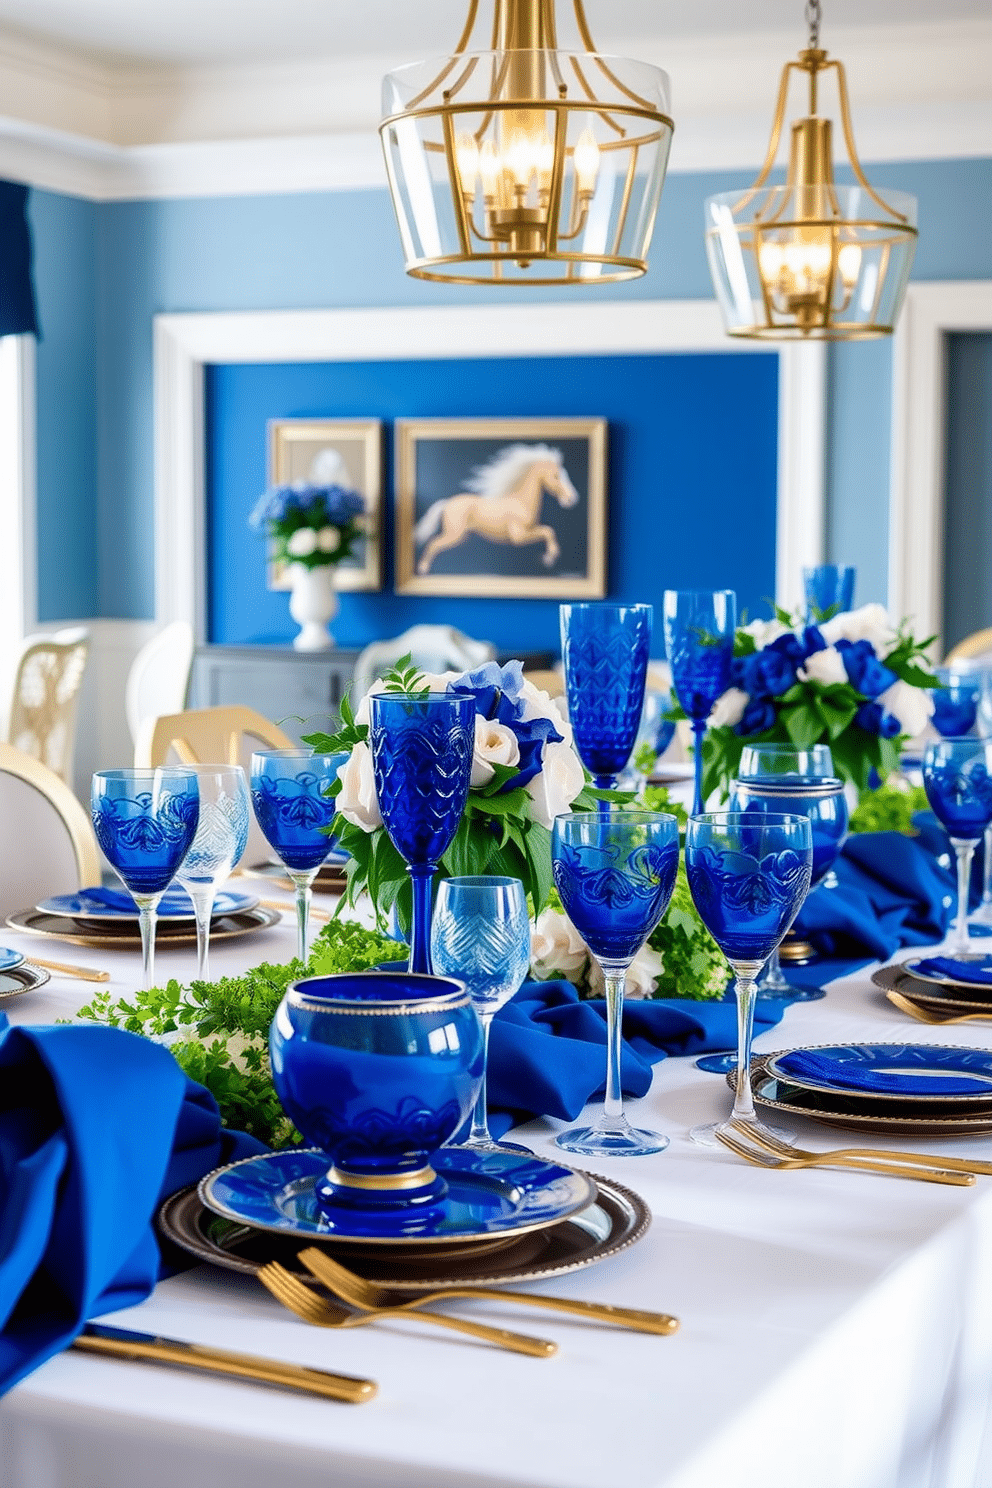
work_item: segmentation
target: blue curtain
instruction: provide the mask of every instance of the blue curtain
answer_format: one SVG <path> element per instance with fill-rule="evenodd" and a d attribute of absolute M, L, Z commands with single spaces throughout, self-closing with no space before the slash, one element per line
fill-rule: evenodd
<path fill-rule="evenodd" d="M 28 188 L 22 184 L 0 180 L 0 336 L 27 333 L 39 334 L 32 275 L 32 246 L 26 211 Z"/>

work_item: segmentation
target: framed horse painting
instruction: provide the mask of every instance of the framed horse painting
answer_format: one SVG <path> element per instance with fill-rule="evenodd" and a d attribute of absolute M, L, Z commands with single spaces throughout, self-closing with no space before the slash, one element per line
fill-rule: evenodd
<path fill-rule="evenodd" d="M 396 421 L 396 589 L 397 593 L 511 597 L 600 598 L 606 593 L 606 420 L 599 418 L 554 419 L 402 420 Z"/>

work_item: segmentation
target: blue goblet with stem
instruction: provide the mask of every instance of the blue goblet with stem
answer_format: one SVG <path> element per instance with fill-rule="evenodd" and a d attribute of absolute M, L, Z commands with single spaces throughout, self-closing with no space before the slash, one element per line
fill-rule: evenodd
<path fill-rule="evenodd" d="M 185 767 L 113 769 L 94 773 L 91 791 L 91 813 L 98 844 L 138 906 L 142 953 L 143 984 L 146 991 L 153 986 L 156 912 L 160 899 L 175 876 L 195 837 L 199 816 L 199 794 L 196 773 Z"/>
<path fill-rule="evenodd" d="M 968 923 L 968 903 L 972 857 L 975 849 L 992 820 L 992 744 L 977 738 L 950 738 L 932 742 L 926 748 L 923 765 L 924 787 L 931 807 L 947 831 L 956 854 L 958 890 L 957 917 L 944 947 L 953 955 L 967 955 L 973 948 Z"/>
<path fill-rule="evenodd" d="M 513 997 L 525 979 L 530 963 L 531 935 L 525 891 L 520 879 L 492 876 L 467 876 L 442 879 L 438 886 L 430 939 L 434 975 L 456 978 L 465 985 L 483 1028 L 483 1078 L 473 1113 L 470 1134 L 462 1145 L 478 1151 L 529 1151 L 518 1144 L 499 1144 L 492 1139 L 488 1125 L 486 1076 L 490 1027 L 495 1013 Z"/>
<path fill-rule="evenodd" d="M 604 1109 L 595 1125 L 571 1129 L 557 1136 L 556 1144 L 571 1152 L 603 1157 L 646 1154 L 663 1151 L 670 1139 L 658 1133 L 632 1128 L 624 1115 L 621 1082 L 622 1014 L 627 969 L 666 911 L 674 888 L 678 862 L 678 825 L 675 817 L 662 813 L 621 810 L 604 817 L 601 813 L 577 813 L 555 817 L 552 844 L 553 876 L 565 910 L 604 973 L 607 1018 L 607 1069 Z"/>
<path fill-rule="evenodd" d="M 474 747 L 475 699 L 430 692 L 421 694 L 375 694 L 370 701 L 369 742 L 380 811 L 387 834 L 406 865 L 412 888 L 412 921 L 409 965 L 412 972 L 431 974 L 430 939 L 432 886 L 439 860 L 451 844 L 463 816 L 469 788 Z"/>
<path fill-rule="evenodd" d="M 191 846 L 176 874 L 176 881 L 184 887 L 192 902 L 196 921 L 198 960 L 197 978 L 202 981 L 208 980 L 210 927 L 216 893 L 242 857 L 248 841 L 250 814 L 247 780 L 242 766 L 196 765 L 188 768 L 197 778 L 200 806 L 198 826 Z"/>
<path fill-rule="evenodd" d="M 838 613 L 852 610 L 856 570 L 853 566 L 826 564 L 803 567 L 802 572 L 805 602 L 805 616 L 807 624 L 817 624 L 831 618 Z"/>
<path fill-rule="evenodd" d="M 294 883 L 298 926 L 298 958 L 306 965 L 308 954 L 308 931 L 312 884 L 331 846 L 329 829 L 335 813 L 335 803 L 329 792 L 336 779 L 338 769 L 348 758 L 346 753 L 322 755 L 303 747 L 253 752 L 250 765 L 252 803 L 258 825 Z"/>
<path fill-rule="evenodd" d="M 578 753 L 598 789 L 613 789 L 631 756 L 641 723 L 654 610 L 651 605 L 562 604 L 559 610 L 563 664 L 569 716 Z M 600 814 L 609 815 L 609 802 L 600 801 Z"/>
<path fill-rule="evenodd" d="M 729 687 L 736 625 L 736 597 L 733 591 L 684 591 L 666 590 L 664 596 L 664 627 L 666 648 L 676 694 L 691 723 L 694 736 L 694 814 L 702 812 L 703 742 L 709 716 L 716 701 Z"/>
<path fill-rule="evenodd" d="M 701 919 L 726 957 L 734 974 L 738 1016 L 738 1043 L 735 1094 L 731 1120 L 761 1127 L 754 1109 L 750 1077 L 750 1062 L 756 980 L 761 968 L 794 920 L 809 889 L 813 862 L 812 829 L 808 818 L 788 814 L 719 812 L 693 816 L 687 825 L 685 856 L 688 885 Z M 694 1128 L 689 1135 L 708 1146 L 716 1143 L 716 1132 L 729 1123 Z"/>
<path fill-rule="evenodd" d="M 987 738 L 988 731 L 984 707 L 988 686 L 988 670 L 964 663 L 934 668 L 934 674 L 942 685 L 929 691 L 935 707 L 930 721 L 942 738 L 969 737 L 976 734 Z M 983 871 L 983 890 L 980 904 L 968 921 L 978 935 L 992 934 L 992 827 L 986 827 L 984 835 Z"/>

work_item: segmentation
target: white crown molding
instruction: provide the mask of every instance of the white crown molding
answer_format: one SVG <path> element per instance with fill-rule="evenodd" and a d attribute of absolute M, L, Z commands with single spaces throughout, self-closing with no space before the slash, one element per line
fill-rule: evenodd
<path fill-rule="evenodd" d="M 56 49 L 0 31 L 0 95 L 6 116 L 0 120 L 0 174 L 94 199 L 229 195 L 383 187 L 385 178 L 375 132 L 381 76 L 391 63 L 386 56 L 319 58 L 269 64 L 182 67 L 116 62 Z M 838 31 L 827 40 L 848 67 L 859 150 L 866 161 L 992 156 L 992 22 L 955 23 Z M 779 70 L 797 48 L 796 35 L 766 34 L 660 40 L 656 38 L 619 39 L 617 49 L 665 67 L 672 77 L 676 126 L 670 169 L 675 172 L 754 169 L 764 156 Z"/>

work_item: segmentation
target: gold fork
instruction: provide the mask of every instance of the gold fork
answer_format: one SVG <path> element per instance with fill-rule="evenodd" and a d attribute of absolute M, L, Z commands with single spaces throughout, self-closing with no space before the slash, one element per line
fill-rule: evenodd
<path fill-rule="evenodd" d="M 922 1167 L 871 1160 L 865 1157 L 838 1157 L 835 1153 L 819 1154 L 810 1153 L 800 1154 L 789 1148 L 789 1156 L 779 1155 L 763 1147 L 753 1146 L 718 1128 L 715 1134 L 718 1140 L 736 1155 L 757 1166 L 769 1169 L 790 1170 L 820 1167 L 839 1167 L 956 1186 L 971 1186 L 975 1183 L 974 1173 L 952 1172 L 932 1167 Z M 748 1129 L 748 1139 L 753 1136 Z"/>
<path fill-rule="evenodd" d="M 414 1312 L 434 1302 L 460 1298 L 483 1298 L 512 1303 L 516 1302 L 612 1323 L 642 1332 L 667 1335 L 679 1330 L 679 1319 L 665 1314 L 482 1286 L 444 1287 L 400 1303 L 392 1303 L 389 1288 L 361 1278 L 315 1246 L 300 1251 L 298 1258 L 327 1289 L 350 1305 L 366 1310 L 392 1306 L 393 1310 Z"/>
<path fill-rule="evenodd" d="M 286 1307 L 307 1322 L 317 1326 L 345 1329 L 369 1324 L 383 1318 L 402 1318 L 434 1324 L 528 1356 L 544 1358 L 553 1356 L 559 1350 L 556 1343 L 446 1315 L 423 1313 L 412 1318 L 410 1313 L 400 1308 L 383 1308 L 370 1312 L 352 1313 L 319 1297 L 306 1285 L 277 1262 L 270 1262 L 260 1268 L 256 1274 L 265 1287 Z"/>
<path fill-rule="evenodd" d="M 958 1024 L 972 1022 L 992 1022 L 992 1013 L 972 1012 L 962 1015 L 944 1014 L 918 1005 L 900 993 L 890 990 L 886 994 L 888 1000 L 898 1009 L 924 1024 L 935 1025 Z"/>
<path fill-rule="evenodd" d="M 789 1146 L 767 1131 L 756 1131 L 739 1123 L 731 1122 L 737 1130 L 776 1156 L 817 1157 L 823 1159 L 844 1159 L 875 1158 L 894 1163 L 930 1166 L 936 1171 L 992 1175 L 992 1163 L 970 1158 L 958 1158 L 885 1149 L 848 1147 L 819 1153 Z"/>

